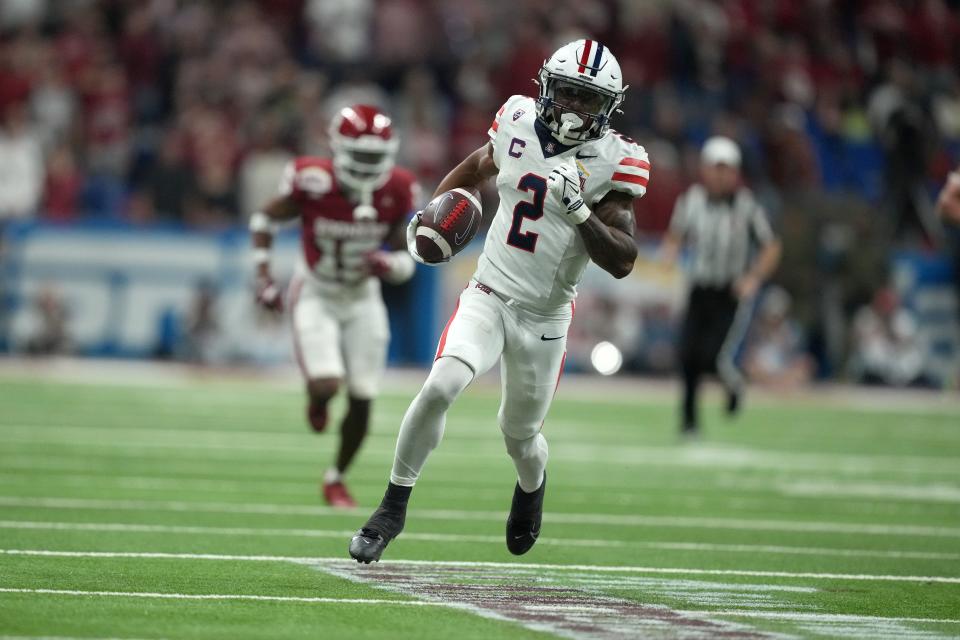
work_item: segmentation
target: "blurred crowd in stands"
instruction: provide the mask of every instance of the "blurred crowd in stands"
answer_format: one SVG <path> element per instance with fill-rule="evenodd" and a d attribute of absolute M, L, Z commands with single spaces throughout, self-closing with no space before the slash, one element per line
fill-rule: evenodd
<path fill-rule="evenodd" d="M 64 222 L 93 217 L 214 229 L 241 222 L 273 193 L 281 167 L 294 154 L 324 152 L 328 115 L 345 102 L 365 101 L 383 105 L 393 114 L 402 138 L 400 162 L 417 172 L 429 192 L 454 162 L 483 143 L 493 113 L 509 94 L 536 92 L 532 79 L 546 55 L 561 43 L 589 34 L 615 51 L 631 89 L 617 127 L 645 145 L 653 162 L 650 192 L 637 209 L 638 226 L 652 236 L 665 229 L 677 195 L 697 177 L 697 151 L 708 134 L 725 134 L 737 140 L 744 150 L 745 174 L 784 237 L 786 251 L 778 282 L 792 297 L 790 316 L 823 354 L 837 349 L 830 314 L 848 320 L 889 284 L 888 257 L 897 248 L 948 251 L 954 240 L 932 212 L 936 190 L 960 157 L 960 9 L 958 0 L 77 0 L 0 0 L 0 220 L 34 218 Z M 811 362 L 782 363 L 790 378 L 812 375 Z M 768 326 L 789 343 L 793 330 Z M 771 323 L 786 305 L 770 302 Z M 755 367 L 773 361 L 759 352 Z"/>

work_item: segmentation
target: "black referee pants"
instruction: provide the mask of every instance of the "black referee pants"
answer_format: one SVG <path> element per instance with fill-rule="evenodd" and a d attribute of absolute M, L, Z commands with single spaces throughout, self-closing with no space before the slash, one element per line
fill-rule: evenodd
<path fill-rule="evenodd" d="M 738 345 L 730 344 L 743 338 L 731 335 L 737 316 L 739 301 L 730 286 L 718 287 L 708 287 L 697 285 L 691 289 L 685 318 L 683 323 L 681 337 L 680 358 L 684 385 L 682 415 L 684 430 L 692 430 L 698 427 L 697 404 L 697 393 L 700 380 L 705 374 L 718 373 L 728 390 L 737 391 L 740 383 L 740 372 L 733 369 L 732 352 Z M 721 361 L 723 355 L 728 362 Z"/>

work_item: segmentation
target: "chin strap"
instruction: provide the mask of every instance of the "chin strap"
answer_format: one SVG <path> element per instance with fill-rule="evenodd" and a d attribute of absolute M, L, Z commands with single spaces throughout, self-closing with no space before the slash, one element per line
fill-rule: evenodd
<path fill-rule="evenodd" d="M 558 138 L 561 143 L 565 145 L 568 145 L 572 143 L 579 142 L 579 140 L 571 139 L 568 138 L 568 133 L 572 130 L 583 126 L 584 122 L 578 115 L 571 113 L 564 113 L 560 119 L 560 126 L 558 134 Z"/>

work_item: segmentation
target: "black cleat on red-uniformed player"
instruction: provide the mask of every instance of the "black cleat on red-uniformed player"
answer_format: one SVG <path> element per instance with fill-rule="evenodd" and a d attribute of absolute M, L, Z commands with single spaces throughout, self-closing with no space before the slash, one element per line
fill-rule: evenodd
<path fill-rule="evenodd" d="M 529 493 L 524 492 L 518 484 L 516 485 L 509 515 L 506 524 L 506 542 L 508 550 L 515 555 L 523 555 L 533 547 L 539 536 L 541 528 L 543 511 L 543 501 L 546 483 L 546 473 L 545 471 L 541 485 L 536 491 Z"/>

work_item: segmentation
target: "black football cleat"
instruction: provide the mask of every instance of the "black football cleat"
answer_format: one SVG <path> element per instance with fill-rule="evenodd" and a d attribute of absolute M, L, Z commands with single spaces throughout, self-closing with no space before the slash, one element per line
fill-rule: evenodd
<path fill-rule="evenodd" d="M 362 528 L 352 537 L 349 547 L 349 553 L 357 562 L 366 564 L 379 561 L 386 546 L 403 530 L 405 518 L 405 506 L 400 508 L 386 508 L 382 503 Z"/>
<path fill-rule="evenodd" d="M 680 431 L 680 443 L 692 443 L 700 440 L 701 434 L 698 426 L 694 424 L 685 424 Z"/>
<path fill-rule="evenodd" d="M 517 483 L 516 485 L 509 515 L 506 524 L 506 542 L 508 550 L 515 555 L 523 555 L 531 549 L 538 539 L 541 528 L 546 480 L 545 471 L 541 485 L 536 491 L 529 493 L 524 492 Z"/>
<path fill-rule="evenodd" d="M 728 390 L 727 395 L 726 412 L 728 416 L 732 418 L 738 415 L 742 407 L 742 391 L 738 389 L 736 390 Z"/>

